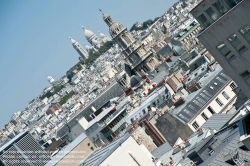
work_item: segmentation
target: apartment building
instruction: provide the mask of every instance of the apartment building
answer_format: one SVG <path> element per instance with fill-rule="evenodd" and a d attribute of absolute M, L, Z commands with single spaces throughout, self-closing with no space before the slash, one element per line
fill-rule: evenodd
<path fill-rule="evenodd" d="M 199 22 L 203 29 L 198 36 L 199 41 L 203 44 L 212 55 L 219 63 L 227 73 L 237 84 L 241 90 L 245 93 L 248 98 L 250 98 L 250 59 L 249 55 L 250 53 L 250 21 L 249 17 L 250 13 L 250 0 L 204 0 L 193 9 L 191 13 L 197 20 Z"/>

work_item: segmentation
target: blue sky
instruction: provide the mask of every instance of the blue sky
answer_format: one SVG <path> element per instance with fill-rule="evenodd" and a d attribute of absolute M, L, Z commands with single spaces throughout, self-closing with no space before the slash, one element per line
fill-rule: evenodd
<path fill-rule="evenodd" d="M 100 0 L 76 0 L 72 1 L 50 0 L 37 1 L 31 0 L 0 0 L 0 7 L 0 76 L 0 127 L 3 127 L 10 119 L 14 112 L 21 111 L 27 106 L 29 101 L 40 94 L 45 87 L 50 86 L 46 79 L 49 74 L 56 79 L 61 78 L 65 74 L 68 69 L 78 62 L 78 54 L 73 48 L 68 37 L 70 36 L 81 44 L 87 43 L 81 25 L 91 30 L 98 35 L 98 31 L 108 35 L 108 28 L 102 19 L 102 15 L 99 11 L 99 7 L 105 13 L 109 14 L 115 20 L 130 28 L 135 21 L 142 22 L 148 19 L 152 19 L 163 14 L 168 8 L 174 4 L 177 0 Z"/>

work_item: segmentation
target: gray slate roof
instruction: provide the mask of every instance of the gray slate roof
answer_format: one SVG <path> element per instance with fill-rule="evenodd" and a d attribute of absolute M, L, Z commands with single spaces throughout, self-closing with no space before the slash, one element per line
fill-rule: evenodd
<path fill-rule="evenodd" d="M 201 126 L 201 128 L 212 129 L 216 129 L 214 130 L 218 131 L 226 125 L 227 123 L 235 114 L 214 114 Z"/>
<path fill-rule="evenodd" d="M 187 123 L 194 117 L 196 113 L 200 111 L 200 110 L 217 92 L 231 80 L 225 73 L 223 70 L 219 72 L 211 72 L 205 77 L 209 77 L 207 78 L 202 78 L 201 81 L 200 81 L 203 87 L 195 92 L 192 93 L 185 98 L 186 103 L 180 106 L 173 110 L 173 114 L 174 114 L 182 121 L 186 123 Z M 217 73 L 218 73 L 217 75 L 213 75 Z"/>
<path fill-rule="evenodd" d="M 150 153 L 154 156 L 154 157 L 159 158 L 165 153 L 171 150 L 172 148 L 168 142 L 165 142 L 165 143 Z"/>
<path fill-rule="evenodd" d="M 234 152 L 238 147 L 237 141 L 238 143 L 239 141 L 239 128 L 235 128 L 237 129 L 230 130 L 230 132 L 223 136 L 225 138 L 221 141 L 223 142 L 215 151 L 212 156 L 208 157 L 206 161 L 199 165 L 204 166 L 205 166 L 212 165 L 210 166 L 217 165 L 223 166 L 227 166 L 230 164 L 227 164 L 224 160 L 224 154 L 228 153 L 229 152 Z"/>

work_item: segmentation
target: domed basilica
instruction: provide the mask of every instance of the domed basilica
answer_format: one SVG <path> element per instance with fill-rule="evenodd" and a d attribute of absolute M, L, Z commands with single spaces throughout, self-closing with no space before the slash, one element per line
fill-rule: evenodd
<path fill-rule="evenodd" d="M 102 46 L 105 42 L 112 40 L 109 37 L 99 32 L 100 38 L 97 37 L 96 34 L 95 34 L 90 30 L 89 30 L 82 26 L 82 27 L 84 31 L 85 36 L 87 40 L 91 45 L 92 46 L 85 45 L 86 48 L 88 52 L 89 52 L 99 49 L 101 45 Z"/>

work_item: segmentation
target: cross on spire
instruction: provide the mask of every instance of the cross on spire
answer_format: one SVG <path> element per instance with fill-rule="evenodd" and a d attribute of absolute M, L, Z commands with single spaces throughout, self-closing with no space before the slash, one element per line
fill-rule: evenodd
<path fill-rule="evenodd" d="M 100 8 L 99 11 L 103 14 L 104 14 Z"/>

